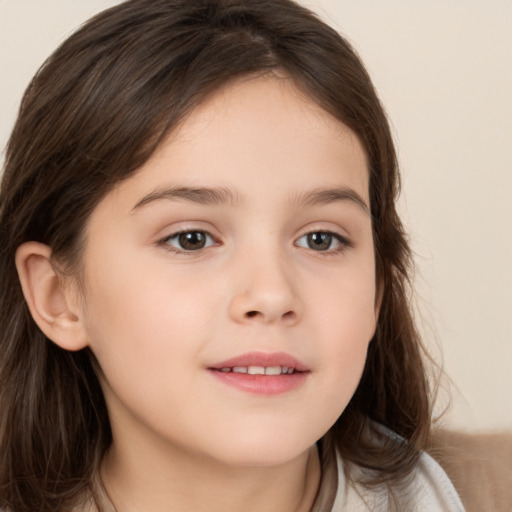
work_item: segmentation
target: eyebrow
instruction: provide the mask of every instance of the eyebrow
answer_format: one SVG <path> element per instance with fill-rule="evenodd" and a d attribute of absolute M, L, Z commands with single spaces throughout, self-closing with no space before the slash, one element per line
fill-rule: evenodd
<path fill-rule="evenodd" d="M 337 187 L 333 188 L 320 188 L 300 194 L 293 198 L 294 203 L 299 206 L 307 206 L 324 205 L 344 201 L 351 201 L 361 208 L 365 213 L 371 216 L 370 208 L 360 194 L 350 187 Z"/>
<path fill-rule="evenodd" d="M 132 209 L 132 213 L 148 204 L 162 200 L 182 200 L 203 205 L 237 204 L 240 200 L 240 196 L 228 188 L 220 187 L 216 188 L 206 187 L 193 187 L 175 186 L 158 189 L 145 195 Z M 320 188 L 296 195 L 292 197 L 292 204 L 298 207 L 308 206 L 323 205 L 344 201 L 351 201 L 361 208 L 366 214 L 371 215 L 370 209 L 364 200 L 354 189 L 347 187 L 336 187 L 334 188 Z"/>
<path fill-rule="evenodd" d="M 164 200 L 183 200 L 204 205 L 215 205 L 228 203 L 233 204 L 238 202 L 238 197 L 229 188 L 189 187 L 169 187 L 156 190 L 146 195 L 133 207 L 132 212 L 156 201 Z"/>

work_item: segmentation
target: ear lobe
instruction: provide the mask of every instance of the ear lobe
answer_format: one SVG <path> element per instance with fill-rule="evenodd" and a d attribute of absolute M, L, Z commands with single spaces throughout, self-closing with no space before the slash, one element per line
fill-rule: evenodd
<path fill-rule="evenodd" d="M 66 283 L 64 277 L 58 274 L 51 260 L 51 248 L 38 242 L 26 242 L 17 249 L 16 256 L 16 265 L 23 292 L 31 314 L 34 320 L 46 336 L 63 349 L 72 351 L 79 350 L 87 346 L 87 336 L 81 317 L 81 311 L 73 294 L 74 284 Z"/>

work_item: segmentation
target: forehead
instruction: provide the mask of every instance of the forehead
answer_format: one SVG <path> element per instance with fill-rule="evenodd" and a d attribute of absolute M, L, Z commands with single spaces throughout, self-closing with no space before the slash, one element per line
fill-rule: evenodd
<path fill-rule="evenodd" d="M 269 200 L 286 195 L 291 200 L 308 189 L 344 186 L 352 188 L 369 204 L 367 159 L 364 150 L 358 138 L 348 127 L 321 108 L 298 88 L 292 78 L 273 76 L 251 77 L 230 83 L 211 95 L 185 117 L 181 124 L 169 134 L 146 163 L 129 179 L 122 183 L 117 189 L 140 195 L 149 194 L 157 187 L 173 186 L 202 187 L 223 187 L 230 190 L 240 198 L 259 194 Z"/>
<path fill-rule="evenodd" d="M 208 95 L 185 119 L 173 132 L 169 140 L 184 139 L 193 136 L 199 136 L 201 132 L 208 124 L 216 122 L 226 122 L 225 128 L 232 127 L 235 131 L 244 123 L 247 129 L 256 128 L 262 124 L 266 125 L 266 133 L 270 130 L 276 131 L 291 128 L 288 122 L 307 123 L 313 132 L 321 130 L 336 132 L 336 136 L 342 136 L 350 131 L 345 125 L 318 105 L 296 82 L 294 78 L 276 72 L 263 75 L 249 76 L 230 81 Z"/>

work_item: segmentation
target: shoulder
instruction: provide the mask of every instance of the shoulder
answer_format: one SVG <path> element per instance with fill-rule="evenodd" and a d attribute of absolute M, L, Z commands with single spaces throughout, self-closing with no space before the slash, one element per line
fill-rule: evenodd
<path fill-rule="evenodd" d="M 448 477 L 439 465 L 428 454 L 423 452 L 420 456 L 416 467 L 405 485 L 396 491 L 396 496 L 407 502 L 407 509 L 416 512 L 464 512 L 464 508 L 456 491 Z M 382 512 L 389 510 L 389 494 L 386 488 L 382 487 L 370 490 L 357 483 L 364 471 L 360 468 L 347 465 L 338 456 L 338 488 L 332 512 L 361 512 L 370 510 Z"/>
<path fill-rule="evenodd" d="M 454 512 L 464 511 L 464 507 L 452 483 L 440 465 L 427 453 L 423 452 L 420 456 L 415 474 L 415 484 L 418 494 L 418 500 L 422 505 L 424 510 L 434 510 Z"/>

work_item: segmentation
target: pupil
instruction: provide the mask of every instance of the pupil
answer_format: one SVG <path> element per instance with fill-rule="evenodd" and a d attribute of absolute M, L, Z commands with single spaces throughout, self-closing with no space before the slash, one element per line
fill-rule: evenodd
<path fill-rule="evenodd" d="M 196 231 L 192 232 L 188 232 L 180 234 L 179 239 L 180 245 L 185 249 L 193 250 L 196 249 L 200 249 L 204 247 L 206 242 L 206 238 L 203 233 Z"/>
<path fill-rule="evenodd" d="M 312 233 L 308 234 L 308 244 L 310 248 L 317 250 L 326 250 L 330 248 L 332 240 L 332 236 L 328 233 L 322 232 Z"/>

